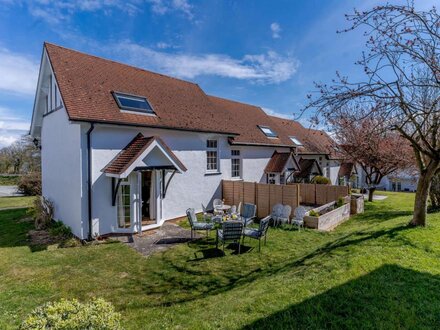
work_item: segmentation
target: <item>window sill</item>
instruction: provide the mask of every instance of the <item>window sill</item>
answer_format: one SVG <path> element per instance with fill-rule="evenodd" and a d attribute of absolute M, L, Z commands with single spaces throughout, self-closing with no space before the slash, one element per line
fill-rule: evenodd
<path fill-rule="evenodd" d="M 221 175 L 223 173 L 219 172 L 205 172 L 205 176 L 217 175 Z"/>
<path fill-rule="evenodd" d="M 243 179 L 239 177 L 233 177 L 229 180 L 234 181 L 243 181 Z"/>

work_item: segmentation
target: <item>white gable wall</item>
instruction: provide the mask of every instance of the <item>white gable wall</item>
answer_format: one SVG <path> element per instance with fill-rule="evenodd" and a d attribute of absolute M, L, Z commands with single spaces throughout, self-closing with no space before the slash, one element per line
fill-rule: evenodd
<path fill-rule="evenodd" d="M 55 207 L 54 216 L 56 220 L 60 220 L 71 228 L 73 233 L 80 238 L 85 238 L 87 234 L 87 227 L 84 227 L 82 212 L 82 202 L 86 202 L 83 197 L 82 187 L 81 168 L 82 160 L 80 147 L 81 143 L 80 125 L 70 123 L 64 108 L 51 113 L 43 118 L 43 123 L 41 136 L 42 178 L 42 190 L 43 196 L 49 199 L 53 202 Z"/>

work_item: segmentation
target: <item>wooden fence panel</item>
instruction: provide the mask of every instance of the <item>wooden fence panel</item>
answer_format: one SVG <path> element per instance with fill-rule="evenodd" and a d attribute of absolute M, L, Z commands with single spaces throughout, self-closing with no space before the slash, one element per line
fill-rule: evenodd
<path fill-rule="evenodd" d="M 273 209 L 274 205 L 281 203 L 282 203 L 283 187 L 282 185 L 277 185 L 271 184 L 269 189 L 269 213 L 268 212 L 265 216 L 269 214 L 271 213 L 270 211 Z"/>
<path fill-rule="evenodd" d="M 252 182 L 243 182 L 243 201 L 241 202 L 247 203 L 256 204 L 256 183 Z"/>
<path fill-rule="evenodd" d="M 226 204 L 232 205 L 233 203 L 233 182 L 231 181 L 227 181 L 223 180 L 222 189 L 222 197 L 225 201 Z"/>
<path fill-rule="evenodd" d="M 270 193 L 269 184 L 256 184 L 257 192 L 257 217 L 261 218 L 265 216 L 270 213 Z"/>
<path fill-rule="evenodd" d="M 243 199 L 243 182 L 239 181 L 233 181 L 233 203 L 230 205 L 238 205 Z"/>
<path fill-rule="evenodd" d="M 315 185 L 316 195 L 316 204 L 319 205 L 323 205 L 327 203 L 327 193 L 328 189 L 326 188 L 329 186 L 321 184 L 317 184 Z"/>
<path fill-rule="evenodd" d="M 299 185 L 284 185 L 283 188 L 282 200 L 282 204 L 289 205 L 292 207 L 292 214 L 295 209 L 299 206 L 299 202 L 298 198 L 299 194 Z"/>
<path fill-rule="evenodd" d="M 339 197 L 344 197 L 348 195 L 348 187 L 344 186 L 317 185 L 315 184 L 294 184 L 284 185 L 262 184 L 250 182 L 234 181 L 229 181 L 223 180 L 222 187 L 223 198 L 226 204 L 233 205 L 238 205 L 240 202 L 245 203 L 257 204 L 257 217 L 261 218 L 270 214 L 272 209 L 275 204 L 279 203 L 291 205 L 292 211 L 300 204 L 314 204 L 323 205 L 329 202 L 337 201 Z"/>
<path fill-rule="evenodd" d="M 303 204 L 309 204 L 313 205 L 317 204 L 316 199 L 315 184 L 299 184 L 300 194 L 301 199 L 300 203 Z"/>

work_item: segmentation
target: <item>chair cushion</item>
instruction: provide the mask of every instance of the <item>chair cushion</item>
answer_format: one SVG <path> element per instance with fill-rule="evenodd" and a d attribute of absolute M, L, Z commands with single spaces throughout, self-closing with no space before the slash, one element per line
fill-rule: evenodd
<path fill-rule="evenodd" d="M 193 229 L 196 230 L 204 230 L 213 229 L 214 225 L 211 223 L 209 223 L 197 222 L 193 224 Z"/>
<path fill-rule="evenodd" d="M 257 238 L 261 237 L 261 233 L 262 234 L 259 230 L 247 228 L 245 228 L 244 231 L 243 235 L 249 237 L 253 238 Z"/>

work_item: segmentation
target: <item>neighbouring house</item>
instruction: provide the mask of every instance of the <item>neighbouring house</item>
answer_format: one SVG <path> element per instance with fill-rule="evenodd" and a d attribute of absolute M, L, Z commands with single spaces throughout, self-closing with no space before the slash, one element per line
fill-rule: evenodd
<path fill-rule="evenodd" d="M 336 142 L 324 131 L 306 128 L 296 121 L 271 116 L 272 119 L 295 144 L 297 147 L 297 159 L 301 165 L 301 159 L 306 160 L 314 160 L 317 162 L 305 162 L 308 166 L 308 172 L 304 168 L 300 174 L 304 180 L 297 179 L 296 181 L 307 182 L 317 175 L 323 175 L 329 178 L 332 185 L 338 185 L 340 181 L 338 176 L 343 157 L 338 154 Z"/>
<path fill-rule="evenodd" d="M 333 164 L 335 159 L 331 152 L 324 148 L 328 143 L 326 134 L 307 130 L 298 123 L 269 116 L 259 107 L 228 100 L 208 95 L 196 84 L 50 44 L 44 43 L 30 133 L 40 143 L 42 159 L 42 194 L 55 203 L 54 217 L 71 227 L 73 233 L 82 239 L 114 233 L 133 233 L 158 227 L 165 221 L 184 216 L 187 208 L 192 207 L 197 211 L 202 211 L 202 205 L 211 206 L 214 199 L 221 197 L 221 179 L 280 184 L 299 181 L 295 176 L 303 172 L 304 177 L 322 173 L 321 165 L 334 183 Z M 315 160 L 306 168 L 307 159 Z"/>

